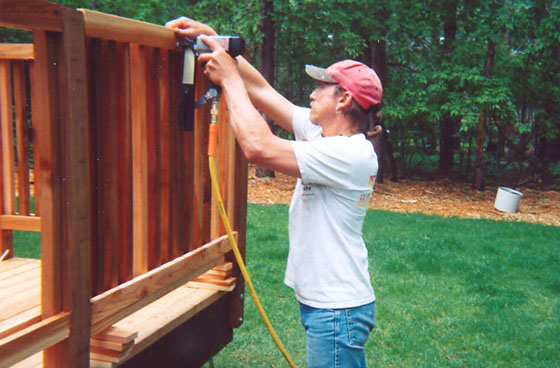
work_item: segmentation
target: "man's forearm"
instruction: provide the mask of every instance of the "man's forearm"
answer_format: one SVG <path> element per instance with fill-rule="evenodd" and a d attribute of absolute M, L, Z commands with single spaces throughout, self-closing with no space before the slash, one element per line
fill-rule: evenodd
<path fill-rule="evenodd" d="M 261 93 L 268 88 L 272 88 L 270 85 L 258 70 L 251 65 L 248 61 L 241 56 L 237 57 L 238 65 L 238 69 L 241 76 L 246 86 L 247 92 L 253 103 L 254 104 L 259 101 L 259 93 Z M 255 106 L 259 109 L 262 108 L 259 106 Z"/>
<path fill-rule="evenodd" d="M 236 76 L 229 78 L 224 82 L 223 89 L 229 113 L 231 125 L 235 136 L 243 151 L 249 160 L 261 149 L 260 145 L 268 136 L 272 134 L 268 125 L 253 105 L 246 87 L 247 83 L 241 78 Z"/>

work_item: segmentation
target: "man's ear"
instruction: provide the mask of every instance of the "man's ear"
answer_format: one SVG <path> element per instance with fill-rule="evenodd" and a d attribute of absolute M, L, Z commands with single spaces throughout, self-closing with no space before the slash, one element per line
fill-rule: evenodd
<path fill-rule="evenodd" d="M 339 110 L 343 110 L 351 106 L 352 100 L 353 97 L 351 92 L 347 91 L 342 92 L 337 98 L 337 109 Z"/>

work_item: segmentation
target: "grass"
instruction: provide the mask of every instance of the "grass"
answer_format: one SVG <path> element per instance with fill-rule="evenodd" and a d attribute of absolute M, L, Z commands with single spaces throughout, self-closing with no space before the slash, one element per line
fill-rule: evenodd
<path fill-rule="evenodd" d="M 13 231 L 14 253 L 14 257 L 40 259 L 41 255 L 40 242 L 41 236 L 39 232 L 21 231 Z M 35 198 L 32 196 L 30 199 L 30 212 L 35 214 Z M 19 204 L 19 197 L 17 197 L 16 202 L 17 208 L 20 209 Z"/>
<path fill-rule="evenodd" d="M 403 214 L 380 211 L 367 211 L 363 234 L 370 254 L 370 271 L 377 298 L 377 326 L 365 347 L 369 366 L 376 367 L 560 367 L 560 227 L 521 223 L 450 218 L 417 214 Z M 250 204 L 248 208 L 247 243 L 247 264 L 259 296 L 272 322 L 298 367 L 305 367 L 305 336 L 299 320 L 297 303 L 292 291 L 282 283 L 288 251 L 288 207 L 284 205 L 266 206 Z M 269 335 L 247 293 L 244 324 L 234 331 L 234 340 L 206 365 L 216 367 L 287 367 Z M 15 256 L 25 256 L 21 245 L 37 242 L 35 233 L 17 234 Z"/>
<path fill-rule="evenodd" d="M 402 214 L 369 210 L 364 227 L 364 238 L 370 254 L 370 271 L 377 298 L 377 326 L 366 346 L 368 364 L 377 367 L 560 367 L 560 244 L 560 228 L 532 224 L 451 218 L 413 214 Z M 288 350 L 299 367 L 305 367 L 305 336 L 299 321 L 297 304 L 291 290 L 282 284 L 287 253 L 287 206 L 267 206 L 250 205 L 248 214 L 247 249 L 248 267 L 265 308 Z M 212 360 L 215 367 L 287 367 L 260 320 L 252 302 L 247 301 L 245 311 L 245 322 L 235 333 L 234 340 Z"/>
<path fill-rule="evenodd" d="M 39 232 L 19 231 L 14 231 L 14 257 L 41 259 L 40 241 L 41 235 Z"/>

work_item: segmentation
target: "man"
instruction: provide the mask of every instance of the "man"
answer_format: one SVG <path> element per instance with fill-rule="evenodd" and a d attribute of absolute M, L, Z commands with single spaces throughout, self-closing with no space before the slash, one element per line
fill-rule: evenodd
<path fill-rule="evenodd" d="M 290 208 L 289 229 L 290 245 L 285 283 L 293 289 L 300 304 L 300 317 L 306 331 L 308 367 L 366 367 L 364 345 L 374 325 L 375 297 L 370 283 L 367 250 L 361 236 L 362 226 L 377 171 L 377 160 L 372 146 L 362 133 L 369 123 L 368 116 L 375 113 L 381 101 L 382 86 L 374 71 L 359 62 L 348 60 L 333 64 L 327 70 L 307 65 L 306 72 L 320 84 L 310 95 L 311 109 L 297 107 L 272 88 L 257 70 L 241 57 L 233 59 L 216 42 L 202 35 L 202 39 L 214 52 L 200 56 L 200 62 L 205 63 L 205 74 L 215 83 L 222 86 L 234 135 L 248 160 L 298 178 Z M 207 30 L 188 18 L 180 18 L 167 24 L 180 35 L 194 37 L 199 30 L 207 34 L 215 34 L 213 30 Z M 259 111 L 265 114 L 285 129 L 295 134 L 296 142 L 280 138 L 272 133 Z"/>

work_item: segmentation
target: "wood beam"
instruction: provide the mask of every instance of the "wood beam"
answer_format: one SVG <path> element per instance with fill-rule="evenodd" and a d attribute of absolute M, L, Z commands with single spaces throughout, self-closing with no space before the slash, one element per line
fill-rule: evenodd
<path fill-rule="evenodd" d="M 33 44 L 0 44 L 0 59 L 21 60 L 33 60 L 34 56 L 34 51 Z"/>
<path fill-rule="evenodd" d="M 200 275 L 209 269 L 223 262 L 225 253 L 232 249 L 227 236 L 223 236 L 199 248 L 129 281 L 91 299 L 92 305 L 92 326 L 91 330 L 92 336 L 100 332 L 114 323 L 136 311 L 162 296 Z"/>
<path fill-rule="evenodd" d="M 62 311 L 72 311 L 70 318 L 70 338 L 61 345 L 62 356 L 49 354 L 52 361 L 48 361 L 45 353 L 45 366 L 70 367 L 89 367 L 90 315 L 91 278 L 90 255 L 92 236 L 91 222 L 92 218 L 90 184 L 89 136 L 86 55 L 83 17 L 81 13 L 70 9 L 62 9 L 62 35 L 59 46 L 59 79 L 60 143 L 61 176 L 62 198 L 61 214 L 62 218 L 62 301 Z M 60 362 L 55 365 L 54 361 Z"/>
<path fill-rule="evenodd" d="M 0 229 L 5 230 L 15 230 L 28 231 L 41 232 L 41 217 L 29 216 L 7 215 L 0 215 Z"/>
<path fill-rule="evenodd" d="M 8 367 L 65 339 L 69 336 L 70 328 L 70 313 L 61 313 L 32 325 L 0 340 L 0 368 Z"/>
<path fill-rule="evenodd" d="M 79 9 L 84 15 L 86 36 L 99 38 L 107 40 L 112 40 L 124 43 L 133 43 L 141 45 L 165 49 L 177 49 L 174 31 L 166 27 L 148 23 L 85 9 Z"/>
<path fill-rule="evenodd" d="M 61 16 L 61 11 L 62 7 L 55 3 L 39 0 L 0 0 L 0 26 L 29 30 L 62 31 Z"/>

